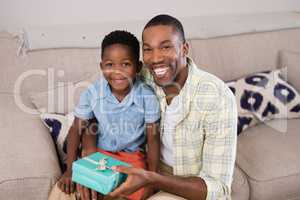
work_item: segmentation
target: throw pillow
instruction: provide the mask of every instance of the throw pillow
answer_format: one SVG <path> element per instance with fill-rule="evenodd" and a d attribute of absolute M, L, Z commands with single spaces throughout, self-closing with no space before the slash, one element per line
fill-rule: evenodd
<path fill-rule="evenodd" d="M 243 78 L 227 83 L 227 84 L 234 94 L 235 94 L 237 103 L 238 111 L 238 134 L 250 127 L 262 122 L 273 119 L 281 119 L 285 118 L 287 119 L 300 117 L 300 96 L 293 86 L 286 82 L 283 76 L 283 70 L 276 70 L 270 71 L 261 72 L 249 75 Z"/>
<path fill-rule="evenodd" d="M 83 91 L 91 84 L 97 79 L 100 78 L 98 74 L 93 75 L 95 76 L 90 77 L 86 80 L 76 82 L 72 83 L 72 82 L 65 83 L 61 82 L 58 86 L 43 92 L 35 93 L 31 94 L 29 97 L 31 101 L 37 110 L 41 113 L 51 113 L 66 114 L 72 112 L 76 104 L 78 103 L 81 92 Z"/>
<path fill-rule="evenodd" d="M 68 132 L 73 122 L 74 118 L 73 112 L 67 115 L 53 114 L 44 113 L 40 115 L 40 116 L 44 124 L 49 130 L 55 144 L 62 170 L 65 171 L 65 170 L 67 166 L 67 138 Z"/>
<path fill-rule="evenodd" d="M 285 50 L 281 50 L 279 56 L 280 54 L 279 62 L 280 60 L 280 64 L 279 67 L 282 68 L 287 68 L 287 81 L 292 85 L 299 91 L 300 91 L 300 81 L 299 77 L 300 71 L 300 52 L 294 52 Z"/>

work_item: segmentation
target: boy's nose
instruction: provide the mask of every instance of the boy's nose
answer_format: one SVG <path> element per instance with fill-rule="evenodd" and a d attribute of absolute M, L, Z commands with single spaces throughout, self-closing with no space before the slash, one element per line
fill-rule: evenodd
<path fill-rule="evenodd" d="M 111 73 L 114 75 L 121 75 L 125 76 L 125 74 L 122 70 L 118 69 L 114 68 L 116 69 L 112 69 Z"/>

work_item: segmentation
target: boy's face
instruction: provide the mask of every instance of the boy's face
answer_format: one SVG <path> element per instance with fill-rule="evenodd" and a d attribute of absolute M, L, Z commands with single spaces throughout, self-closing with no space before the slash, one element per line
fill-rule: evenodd
<path fill-rule="evenodd" d="M 122 94 L 127 91 L 129 91 L 131 87 L 136 76 L 137 71 L 139 67 L 135 60 L 131 50 L 128 46 L 120 44 L 114 44 L 105 48 L 102 58 L 102 62 L 100 64 L 104 76 L 108 82 L 113 92 L 116 92 Z"/>
<path fill-rule="evenodd" d="M 163 25 L 157 25 L 155 26 L 151 26 L 147 28 L 143 31 L 143 60 L 146 66 L 150 71 L 153 76 L 155 81 L 157 85 L 161 86 L 165 86 L 173 83 L 181 69 L 184 67 L 186 56 L 188 52 L 188 44 L 183 42 L 178 32 L 174 31 L 173 26 Z"/>

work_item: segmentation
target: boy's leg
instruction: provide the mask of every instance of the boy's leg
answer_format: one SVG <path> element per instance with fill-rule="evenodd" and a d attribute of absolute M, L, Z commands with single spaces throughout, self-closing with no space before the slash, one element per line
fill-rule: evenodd
<path fill-rule="evenodd" d="M 98 149 L 99 152 L 113 157 L 116 159 L 117 159 L 132 165 L 133 167 L 146 169 L 145 155 L 143 153 L 139 152 L 121 152 L 113 153 L 104 151 L 100 149 Z M 142 197 L 144 193 L 144 189 L 143 188 L 128 196 L 127 198 L 131 200 L 140 200 Z"/>
<path fill-rule="evenodd" d="M 69 195 L 64 193 L 64 192 L 61 191 L 57 185 L 57 182 L 52 189 L 48 198 L 48 200 L 76 200 L 76 198 L 75 193 L 69 194 Z"/>

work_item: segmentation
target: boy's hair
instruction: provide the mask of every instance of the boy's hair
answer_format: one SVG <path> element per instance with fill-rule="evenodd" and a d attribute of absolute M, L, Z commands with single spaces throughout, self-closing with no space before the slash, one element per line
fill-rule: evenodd
<path fill-rule="evenodd" d="M 121 30 L 118 30 L 114 31 L 105 36 L 102 42 L 101 47 L 101 58 L 102 58 L 106 47 L 107 47 L 114 44 L 120 44 L 128 46 L 131 50 L 134 57 L 134 62 L 135 60 L 137 65 L 138 64 L 140 55 L 140 47 L 138 39 L 132 34 L 129 32 Z"/>
<path fill-rule="evenodd" d="M 144 30 L 149 27 L 153 26 L 162 25 L 172 26 L 176 32 L 178 32 L 183 42 L 186 42 L 185 35 L 182 23 L 177 19 L 176 18 L 169 15 L 163 14 L 153 17 L 146 25 L 145 24 Z"/>

